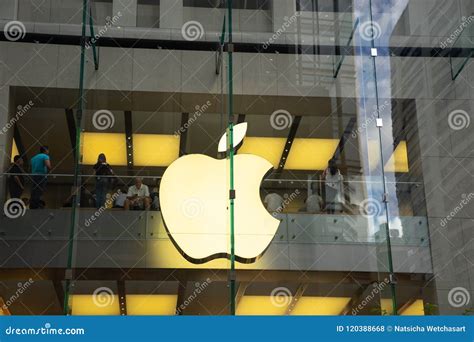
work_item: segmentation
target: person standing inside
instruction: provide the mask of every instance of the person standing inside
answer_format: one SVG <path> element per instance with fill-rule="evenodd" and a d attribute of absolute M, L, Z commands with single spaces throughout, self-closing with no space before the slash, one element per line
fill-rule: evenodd
<path fill-rule="evenodd" d="M 107 163 L 105 154 L 101 153 L 98 157 L 97 163 L 95 164 L 93 168 L 95 172 L 96 178 L 96 185 L 95 189 L 96 201 L 96 208 L 98 209 L 105 206 L 106 198 L 109 188 L 110 180 L 109 176 L 113 176 L 113 172 L 109 164 Z"/>
<path fill-rule="evenodd" d="M 329 214 L 334 214 L 337 212 L 342 212 L 344 200 L 344 194 L 343 181 L 344 179 L 340 171 L 337 167 L 335 159 L 331 159 L 328 163 L 328 167 L 323 173 L 322 177 L 324 181 L 325 187 L 325 192 L 326 212 Z"/>
<path fill-rule="evenodd" d="M 17 154 L 14 158 L 14 162 L 8 170 L 7 173 L 9 173 L 8 182 L 8 186 L 9 190 L 10 198 L 16 198 L 20 199 L 22 194 L 24 190 L 25 183 L 24 178 L 24 172 L 23 167 L 24 163 L 22 158 Z"/>
<path fill-rule="evenodd" d="M 34 156 L 31 160 L 32 185 L 30 205 L 30 209 L 38 209 L 42 207 L 44 202 L 42 202 L 41 198 L 46 190 L 47 180 L 47 175 L 51 168 L 51 164 L 49 154 L 49 150 L 48 146 L 40 146 L 40 152 Z"/>

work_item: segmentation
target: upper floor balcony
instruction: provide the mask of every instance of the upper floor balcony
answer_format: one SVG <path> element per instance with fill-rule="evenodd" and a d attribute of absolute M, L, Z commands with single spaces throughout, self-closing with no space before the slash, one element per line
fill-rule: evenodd
<path fill-rule="evenodd" d="M 354 43 L 352 39 L 355 31 L 364 31 L 367 26 L 363 5 L 346 0 L 330 1 L 296 0 L 285 1 L 279 0 L 260 0 L 256 1 L 234 0 L 233 19 L 234 42 L 239 43 L 254 43 L 272 45 L 293 45 L 310 46 L 317 45 L 334 53 Z M 113 38 L 164 40 L 210 42 L 217 43 L 222 32 L 225 10 L 225 0 L 135 0 L 124 3 L 118 0 L 90 0 L 90 11 L 87 15 L 87 25 L 91 24 L 95 36 L 106 44 Z M 449 10 L 452 21 L 443 25 L 436 25 L 436 20 L 425 21 L 421 24 L 414 19 L 420 11 L 435 11 L 439 3 L 434 1 L 427 10 L 422 2 L 411 1 L 394 13 L 389 5 L 377 7 L 377 11 L 394 17 L 386 27 L 377 27 L 386 22 L 382 19 L 375 27 L 378 45 L 397 47 L 401 46 L 426 47 L 442 46 L 463 19 L 472 14 L 472 8 L 463 3 L 458 7 L 454 5 Z M 0 6 L 0 27 L 13 20 L 21 22 L 28 34 L 49 34 L 69 36 L 81 36 L 82 0 L 4 0 Z M 471 47 L 471 43 L 467 42 L 463 47 Z M 41 40 L 40 35 L 31 39 Z"/>
<path fill-rule="evenodd" d="M 159 185 L 162 177 L 144 177 L 144 183 L 149 185 L 151 200 L 150 210 L 123 210 L 124 200 L 119 189 L 126 193 L 128 184 L 133 186 L 133 177 L 121 176 L 119 184 L 109 190 L 104 206 L 96 209 L 97 191 L 94 187 L 94 175 L 83 176 L 80 208 L 72 210 L 71 203 L 72 176 L 48 175 L 48 183 L 41 209 L 28 209 L 29 196 L 27 189 L 23 201 L 8 202 L 0 219 L 0 237 L 4 245 L 0 251 L 1 268 L 67 268 L 68 257 L 73 253 L 73 268 L 210 269 L 228 269 L 229 263 L 225 258 L 197 261 L 187 257 L 185 247 L 180 246 L 176 235 L 184 234 L 191 244 L 201 244 L 198 249 L 209 250 L 209 255 L 213 254 L 213 246 L 202 242 L 200 234 L 208 235 L 209 241 L 218 241 L 223 233 L 230 240 L 228 227 L 222 227 L 222 231 L 196 231 L 192 226 L 180 230 L 176 227 L 165 225 L 160 208 Z M 332 210 L 330 200 L 317 194 L 324 191 L 324 183 L 319 181 L 304 181 L 266 178 L 261 185 L 261 206 L 265 205 L 270 214 L 280 221 L 277 231 L 269 238 L 271 242 L 266 249 L 255 252 L 255 259 L 238 262 L 237 269 L 248 270 L 376 272 L 387 271 L 389 254 L 392 260 L 395 273 L 430 274 L 432 270 L 430 253 L 428 223 L 418 197 L 424 191 L 420 183 L 397 183 L 400 212 L 397 216 L 388 215 L 390 230 L 387 229 L 387 214 L 382 204 L 374 199 L 366 200 L 365 187 L 381 187 L 375 181 L 371 184 L 354 177 L 344 181 L 344 200 Z M 179 215 L 198 220 L 205 211 L 219 208 L 195 199 Z M 250 242 L 266 235 L 259 217 L 254 217 Z M 209 184 L 210 192 L 214 184 Z M 211 216 L 219 216 L 218 211 Z"/>

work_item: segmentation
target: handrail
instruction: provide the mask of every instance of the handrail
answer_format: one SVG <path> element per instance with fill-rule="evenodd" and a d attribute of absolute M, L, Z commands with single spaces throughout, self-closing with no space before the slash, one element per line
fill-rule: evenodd
<path fill-rule="evenodd" d="M 294 182 L 301 182 L 308 183 L 306 182 L 317 183 L 324 183 L 324 180 L 318 179 L 293 179 L 271 178 L 264 178 L 261 182 L 279 182 L 283 183 Z M 115 178 L 134 179 L 138 177 L 144 179 L 148 179 L 157 180 L 162 178 L 162 176 L 128 175 L 101 175 L 100 178 Z M 347 177 L 342 183 L 349 184 L 359 183 L 362 184 L 380 184 L 382 181 L 366 180 L 347 180 Z M 411 182 L 407 181 L 395 181 L 393 182 L 386 182 L 387 184 L 408 185 L 416 185 L 421 186 L 424 184 L 422 182 L 416 181 Z M 52 173 L 45 176 L 50 177 L 73 177 L 73 174 L 54 174 Z M 78 177 L 89 178 L 93 178 L 97 176 L 94 174 L 82 174 Z M 4 173 L 0 173 L 0 177 L 5 176 L 14 176 L 19 174 L 10 173 L 6 172 Z M 38 174 L 27 173 L 23 173 L 22 176 L 34 176 Z"/>

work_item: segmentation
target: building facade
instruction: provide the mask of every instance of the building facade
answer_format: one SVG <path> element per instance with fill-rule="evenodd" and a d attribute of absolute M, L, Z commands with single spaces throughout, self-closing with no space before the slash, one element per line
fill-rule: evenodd
<path fill-rule="evenodd" d="M 325 315 L 472 314 L 474 299 L 474 139 L 472 119 L 474 110 L 474 1 L 376 0 L 233 0 L 231 10 L 223 0 L 4 0 L 0 5 L 0 120 L 1 202 L 4 210 L 0 219 L 0 298 L 3 314 L 25 315 L 32 314 Z M 40 188 L 31 160 L 46 144 L 52 165 L 40 190 L 40 209 L 32 207 L 32 192 Z M 11 196 L 18 174 L 11 167 L 15 156 L 22 156 L 21 195 Z M 96 175 L 94 166 L 103 152 L 113 172 Z M 134 201 L 133 190 L 140 181 L 149 188 L 146 201 Z M 127 197 L 132 210 L 123 209 Z"/>

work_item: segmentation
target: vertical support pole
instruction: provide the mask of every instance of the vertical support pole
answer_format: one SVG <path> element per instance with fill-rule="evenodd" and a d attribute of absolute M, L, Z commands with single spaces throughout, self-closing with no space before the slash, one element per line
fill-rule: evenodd
<path fill-rule="evenodd" d="M 390 219 L 385 194 L 387 194 L 386 183 L 386 179 L 384 167 L 385 163 L 384 159 L 383 144 L 381 128 L 379 128 L 378 137 L 379 135 L 379 142 L 381 162 L 382 167 L 381 167 L 384 197 L 383 202 L 384 202 L 386 218 L 387 223 L 385 225 L 388 263 L 389 269 L 391 295 L 392 297 L 393 314 L 398 316 L 396 290 L 396 283 L 393 265 L 390 231 Z M 377 72 L 376 57 L 372 57 L 373 66 L 375 83 L 375 96 L 378 118 L 381 118 L 380 110 L 378 86 L 377 81 Z M 372 31 L 371 47 L 375 49 L 375 35 L 372 7 L 372 0 L 369 0 L 369 8 Z"/>
<path fill-rule="evenodd" d="M 90 40 L 93 52 L 93 54 L 95 70 L 98 70 L 99 68 L 99 64 L 98 55 L 96 49 L 96 42 L 94 28 L 94 24 L 92 12 L 92 5 L 89 10 L 89 24 L 90 30 L 91 40 Z"/>
<path fill-rule="evenodd" d="M 235 203 L 234 174 L 234 157 L 233 134 L 233 126 L 234 122 L 233 111 L 233 51 L 232 12 L 232 0 L 227 0 L 228 26 L 228 44 L 227 46 L 228 56 L 228 123 L 227 140 L 229 151 L 230 175 L 230 189 L 229 193 L 230 209 L 230 264 L 230 314 L 235 316 L 235 297 L 236 285 L 235 262 L 235 229 L 234 225 L 235 221 L 234 217 Z"/>
<path fill-rule="evenodd" d="M 84 80 L 85 58 L 86 27 L 87 17 L 87 12 L 89 0 L 83 0 L 83 12 L 82 25 L 81 48 L 80 69 L 79 86 L 79 102 L 76 121 L 76 140 L 74 152 L 74 175 L 73 182 L 75 190 L 72 197 L 72 205 L 71 212 L 70 229 L 68 243 L 68 251 L 67 266 L 65 278 L 64 304 L 63 309 L 64 314 L 69 314 L 69 297 L 71 284 L 73 276 L 72 271 L 72 265 L 73 257 L 75 228 L 77 211 L 80 204 L 80 189 L 81 183 L 79 178 L 81 150 L 81 135 L 82 119 L 84 107 Z"/>

